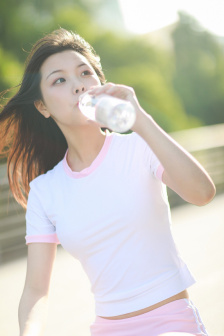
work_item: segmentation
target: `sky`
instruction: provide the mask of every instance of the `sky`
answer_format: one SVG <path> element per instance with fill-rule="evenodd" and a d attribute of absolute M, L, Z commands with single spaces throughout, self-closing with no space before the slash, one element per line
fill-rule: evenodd
<path fill-rule="evenodd" d="M 148 0 L 119 0 L 120 7 L 122 12 L 126 28 L 134 33 L 141 34 L 157 30 L 175 22 L 178 18 L 178 11 L 182 10 L 194 17 L 204 28 L 212 33 L 220 36 L 224 36 L 224 0 L 158 0 L 154 1 Z"/>

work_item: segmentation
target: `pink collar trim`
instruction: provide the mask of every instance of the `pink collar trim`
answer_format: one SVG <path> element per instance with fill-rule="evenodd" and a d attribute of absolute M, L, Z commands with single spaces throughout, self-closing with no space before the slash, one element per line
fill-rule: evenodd
<path fill-rule="evenodd" d="M 105 157 L 109 149 L 110 145 L 113 135 L 108 132 L 106 133 L 106 137 L 102 148 L 99 154 L 98 155 L 89 167 L 86 168 L 79 172 L 72 171 L 67 162 L 67 155 L 68 149 L 66 152 L 62 162 L 63 163 L 63 167 L 67 175 L 73 178 L 82 178 L 87 176 L 97 169 L 97 167 L 101 164 Z"/>

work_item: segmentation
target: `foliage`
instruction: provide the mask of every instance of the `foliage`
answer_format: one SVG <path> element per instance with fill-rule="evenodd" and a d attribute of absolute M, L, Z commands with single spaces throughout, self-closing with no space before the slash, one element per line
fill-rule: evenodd
<path fill-rule="evenodd" d="M 22 69 L 20 64 L 13 55 L 2 48 L 0 46 L 0 60 L 1 58 L 0 67 L 0 79 L 1 77 L 0 84 L 0 92 L 15 85 L 15 83 L 19 83 L 20 80 L 22 75 Z"/>
<path fill-rule="evenodd" d="M 174 84 L 175 90 L 178 94 L 188 115 L 196 116 L 202 120 L 206 125 L 217 123 L 221 123 L 224 119 L 223 115 L 224 101 L 224 57 L 222 49 L 213 36 L 201 28 L 197 22 L 191 17 L 184 13 L 180 13 L 180 18 L 179 23 L 173 33 L 176 69 L 174 75 Z"/>
<path fill-rule="evenodd" d="M 100 55 L 102 55 L 102 64 L 108 81 L 124 84 L 133 87 L 143 108 L 154 117 L 157 122 L 164 128 L 170 131 L 184 128 L 190 125 L 195 126 L 200 123 L 195 119 L 187 117 L 179 99 L 174 90 L 172 84 L 172 71 L 170 65 L 169 55 L 156 50 L 135 38 L 125 40 L 121 38 L 115 37 L 107 32 L 106 36 L 102 36 L 95 41 L 95 46 Z"/>
<path fill-rule="evenodd" d="M 87 1 L 57 0 L 9 0 L 0 2 L 0 27 L 1 31 L 0 44 L 0 91 L 20 83 L 24 61 L 33 43 L 45 34 L 60 27 L 72 30 L 85 38 L 95 49 L 100 56 L 105 74 L 108 81 L 125 84 L 134 88 L 141 104 L 146 111 L 151 114 L 160 125 L 168 131 L 173 131 L 205 124 L 214 123 L 224 121 L 220 113 L 224 104 L 224 57 L 221 48 L 212 36 L 200 28 L 195 20 L 180 13 L 180 20 L 173 34 L 174 50 L 161 50 L 154 46 L 150 46 L 147 42 L 139 37 L 125 35 L 102 29 L 97 20 L 96 14 L 103 2 L 102 0 Z"/>

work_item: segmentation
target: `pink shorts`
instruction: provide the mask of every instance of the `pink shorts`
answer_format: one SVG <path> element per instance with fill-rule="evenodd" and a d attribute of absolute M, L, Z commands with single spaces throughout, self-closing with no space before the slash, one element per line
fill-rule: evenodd
<path fill-rule="evenodd" d="M 90 326 L 91 336 L 159 336 L 166 333 L 176 332 L 183 333 L 183 336 L 185 335 L 208 336 L 197 309 L 189 299 L 181 299 L 180 300 L 174 301 L 151 311 L 134 317 L 118 320 L 111 320 L 102 318 L 97 316 L 94 323 Z"/>

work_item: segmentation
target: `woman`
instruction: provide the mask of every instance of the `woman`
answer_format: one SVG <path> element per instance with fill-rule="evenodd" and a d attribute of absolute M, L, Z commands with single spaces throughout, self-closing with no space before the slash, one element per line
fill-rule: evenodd
<path fill-rule="evenodd" d="M 27 209 L 26 213 L 28 254 L 27 275 L 24 289 L 19 308 L 20 336 L 34 336 L 41 335 L 45 319 L 51 273 L 58 242 L 80 261 L 91 282 L 96 304 L 96 320 L 91 326 L 91 336 L 149 335 L 154 336 L 172 332 L 183 332 L 195 335 L 207 335 L 197 310 L 189 299 L 187 288 L 194 283 L 194 279 L 177 251 L 170 229 L 170 212 L 165 185 L 170 187 L 188 202 L 201 206 L 211 201 L 215 194 L 214 184 L 201 165 L 163 131 L 141 107 L 132 88 L 105 82 L 99 59 L 90 45 L 77 35 L 60 28 L 36 43 L 28 59 L 23 80 L 18 92 L 3 109 L 0 116 L 2 153 L 8 157 L 8 171 L 10 187 L 17 201 Z M 103 93 L 129 101 L 134 106 L 137 117 L 131 134 L 123 135 L 102 131 L 99 125 L 83 116 L 78 107 L 79 96 L 88 90 L 96 96 Z"/>

